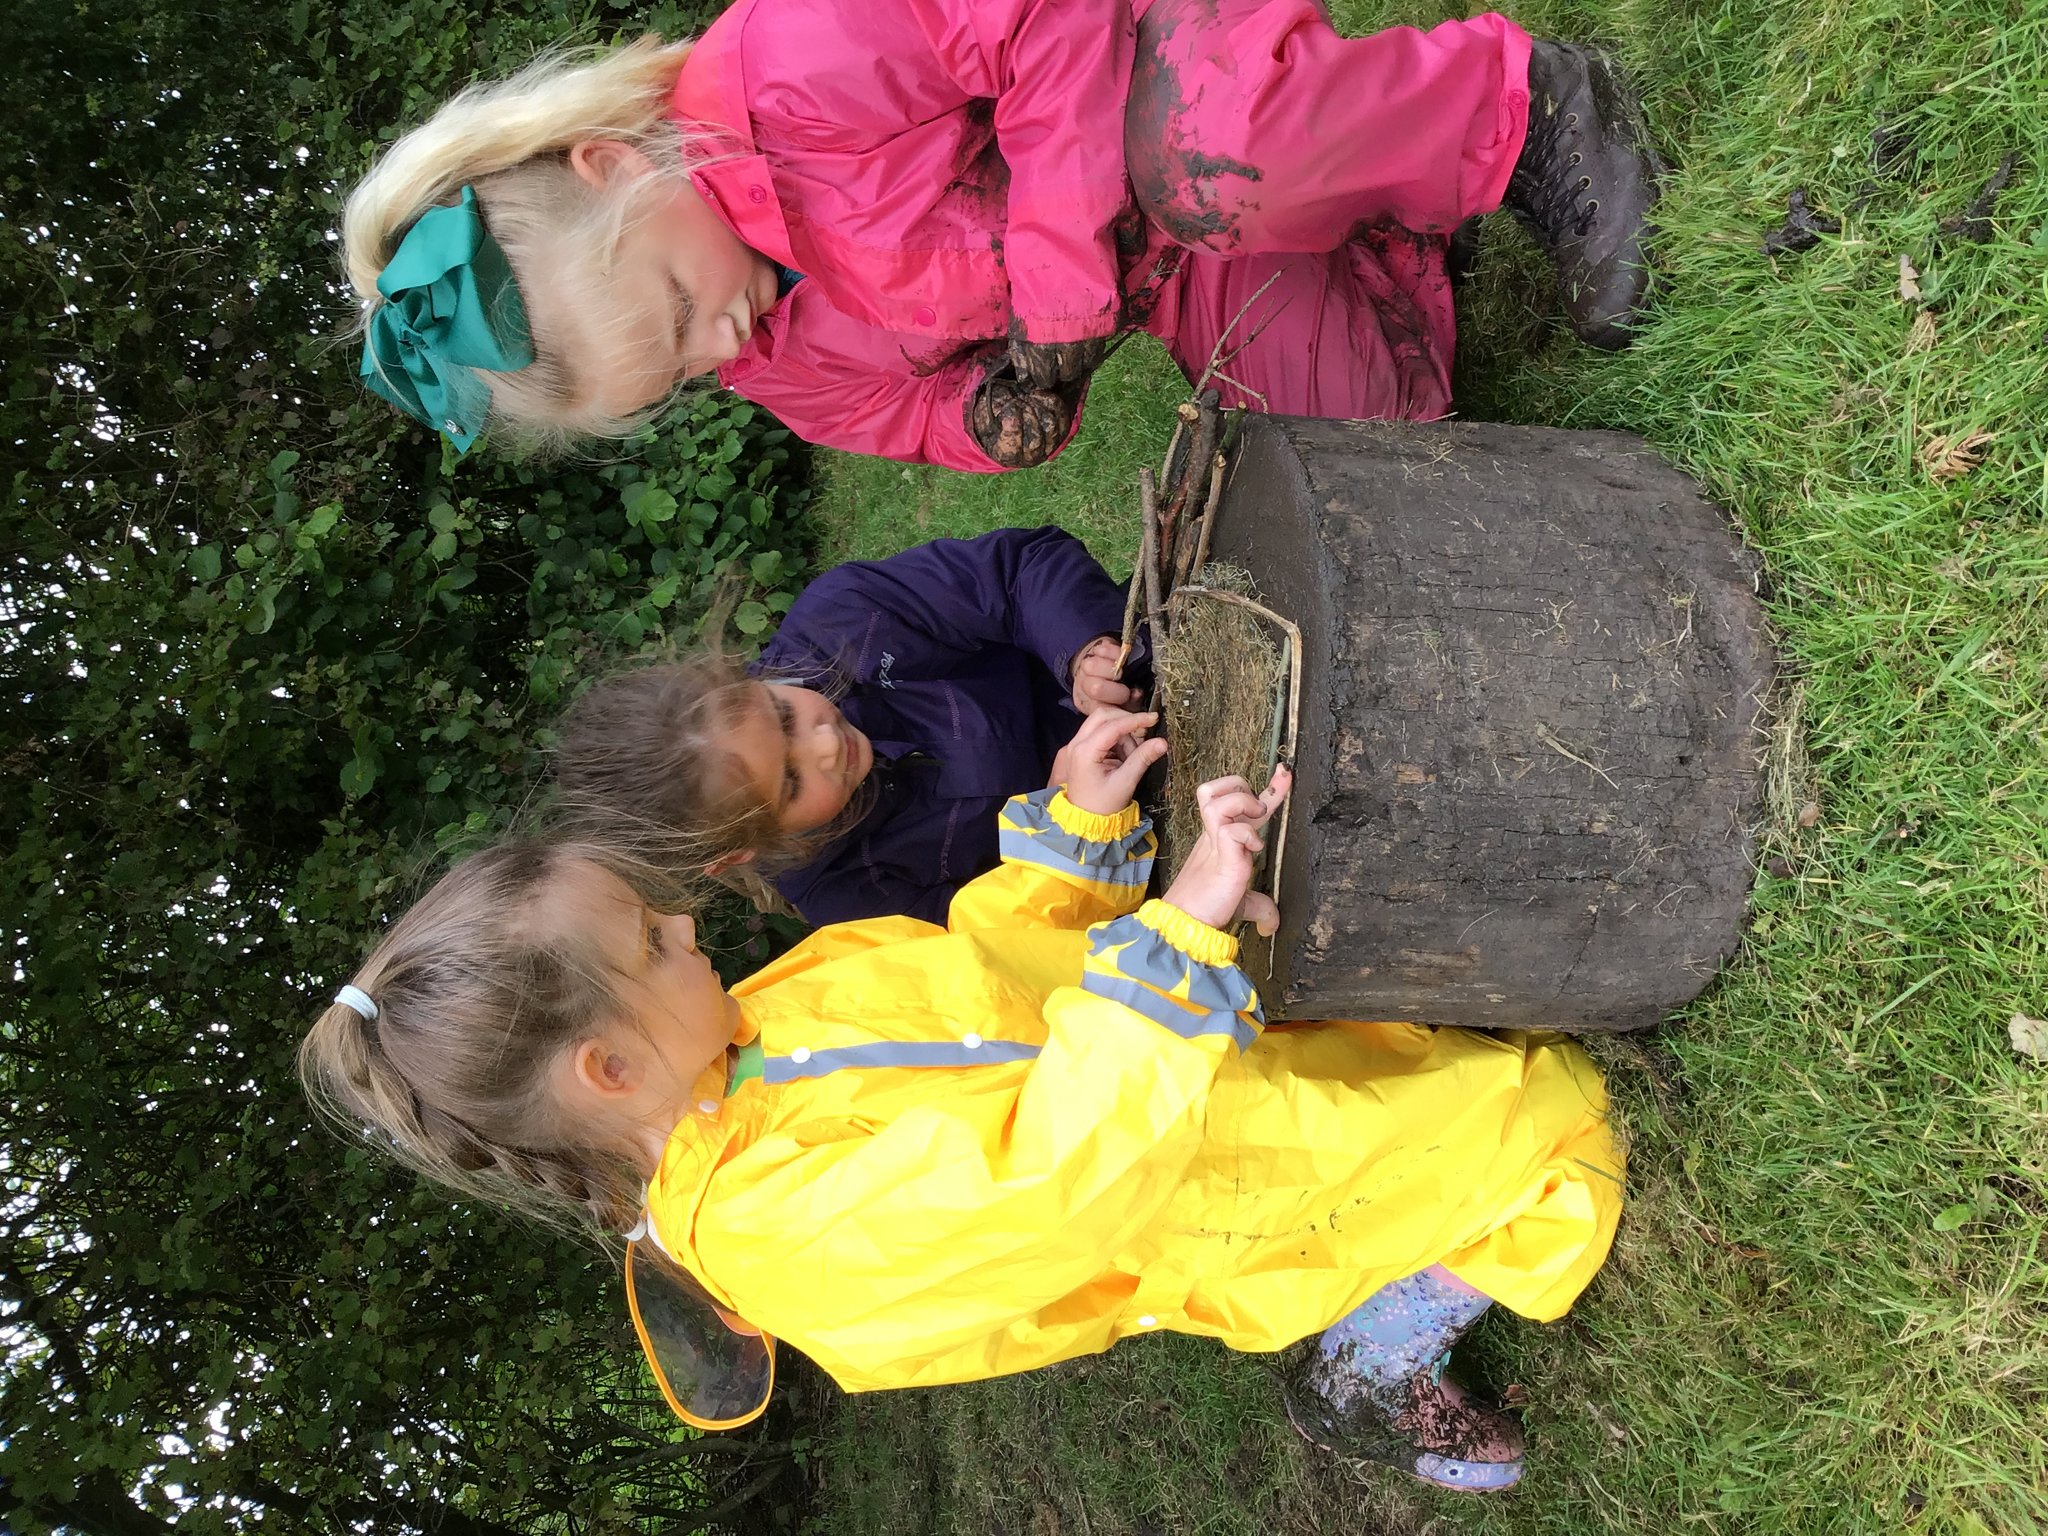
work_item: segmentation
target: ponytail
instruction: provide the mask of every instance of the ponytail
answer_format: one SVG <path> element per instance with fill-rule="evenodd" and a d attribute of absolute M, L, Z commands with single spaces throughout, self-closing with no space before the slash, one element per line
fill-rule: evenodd
<path fill-rule="evenodd" d="M 615 1236 L 629 1227 L 640 1207 L 644 1173 L 589 1125 L 568 1123 L 553 1105 L 548 1078 L 564 1050 L 624 1014 L 602 957 L 573 935 L 551 932 L 533 918 L 534 900 L 583 850 L 526 840 L 497 847 L 459 864 L 399 921 L 350 983 L 357 1001 L 336 1001 L 319 1015 L 297 1053 L 300 1075 L 316 1107 L 349 1129 L 369 1129 L 395 1157 L 429 1178 L 480 1199 L 512 1206 L 549 1221 Z"/>

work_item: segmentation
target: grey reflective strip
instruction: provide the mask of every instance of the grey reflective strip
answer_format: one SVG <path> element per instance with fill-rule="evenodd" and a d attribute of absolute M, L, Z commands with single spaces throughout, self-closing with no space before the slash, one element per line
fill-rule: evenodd
<path fill-rule="evenodd" d="M 1083 988 L 1085 992 L 1119 1002 L 1184 1038 L 1230 1033 L 1241 1051 L 1248 1048 L 1257 1037 L 1257 1031 L 1236 1014 L 1216 1008 L 1195 1012 L 1139 983 L 1120 977 L 1106 976 L 1092 970 L 1083 973 Z"/>
<path fill-rule="evenodd" d="M 1016 1041 L 986 1040 L 975 1048 L 960 1042 L 887 1042 L 814 1051 L 801 1063 L 787 1056 L 765 1057 L 763 1079 L 771 1085 L 819 1077 L 847 1068 L 934 1067 L 973 1066 L 1031 1059 L 1040 1054 L 1041 1047 Z"/>
<path fill-rule="evenodd" d="M 1038 835 L 1018 831 L 1006 825 L 999 829 L 999 855 L 1018 863 L 1034 864 L 1062 873 L 1076 874 L 1094 882 L 1115 886 L 1143 886 L 1149 878 L 1151 857 L 1141 856 L 1116 865 L 1106 866 L 1075 858 L 1059 848 L 1055 838 L 1086 849 L 1109 849 L 1119 845 L 1085 840 L 1060 832 Z"/>
<path fill-rule="evenodd" d="M 1100 959 L 1105 974 L 1116 974 L 1147 984 L 1193 1008 L 1249 1013 L 1254 1021 L 1264 1023 L 1263 1012 L 1249 978 L 1233 963 L 1210 965 L 1196 960 L 1132 914 L 1091 930 L 1091 958 Z M 1184 982 L 1187 988 L 1185 998 L 1179 995 Z"/>

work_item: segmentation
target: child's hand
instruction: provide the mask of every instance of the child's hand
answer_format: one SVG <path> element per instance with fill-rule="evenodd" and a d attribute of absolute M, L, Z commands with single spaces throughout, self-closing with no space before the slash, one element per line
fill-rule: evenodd
<path fill-rule="evenodd" d="M 1036 343 L 1014 338 L 1009 342 L 1009 356 L 1012 368 L 1018 378 L 1037 390 L 1048 391 L 1085 381 L 1102 362 L 1107 352 L 1109 338 L 1093 338 L 1078 341 L 1058 343 Z"/>
<path fill-rule="evenodd" d="M 986 379 L 975 393 L 969 413 L 969 425 L 976 442 L 991 459 L 1005 468 L 1028 468 L 1047 461 L 1058 451 L 1071 431 L 1077 400 L 1061 394 L 1037 390 L 1014 378 L 1000 376 Z"/>
<path fill-rule="evenodd" d="M 1126 709 L 1138 701 L 1138 691 L 1122 683 L 1118 676 L 1118 662 L 1122 647 L 1117 637 L 1105 635 L 1092 641 L 1075 656 L 1072 666 L 1072 704 L 1084 717 L 1103 709 Z"/>
<path fill-rule="evenodd" d="M 1262 935 L 1276 932 L 1280 913 L 1270 896 L 1247 893 L 1255 855 L 1265 847 L 1259 831 L 1291 792 L 1292 777 L 1289 767 L 1277 768 L 1264 794 L 1254 794 L 1246 780 L 1235 776 L 1203 783 L 1197 791 L 1204 831 L 1163 900 L 1211 927 L 1223 929 L 1240 920 L 1253 921 Z"/>
<path fill-rule="evenodd" d="M 1098 815 L 1114 815 L 1129 805 L 1146 770 L 1168 753 L 1164 738 L 1147 738 L 1146 733 L 1159 719 L 1155 713 L 1137 714 L 1106 708 L 1088 717 L 1056 761 L 1055 774 L 1064 769 L 1066 797 L 1078 808 Z"/>

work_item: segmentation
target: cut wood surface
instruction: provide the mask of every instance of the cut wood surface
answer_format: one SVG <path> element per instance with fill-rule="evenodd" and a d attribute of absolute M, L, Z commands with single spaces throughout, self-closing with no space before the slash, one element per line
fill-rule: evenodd
<path fill-rule="evenodd" d="M 1470 423 L 1349 423 L 1257 416 L 1247 421 L 1214 522 L 1213 558 L 1249 569 L 1265 602 L 1296 620 L 1304 634 L 1300 749 L 1276 942 L 1246 944 L 1270 1012 L 1289 1018 L 1396 1018 L 1443 1024 L 1607 1030 L 1646 1026 L 1695 997 L 1738 941 L 1751 889 L 1764 738 L 1757 723 L 1775 665 L 1756 591 L 1757 562 L 1695 485 L 1632 435 Z"/>

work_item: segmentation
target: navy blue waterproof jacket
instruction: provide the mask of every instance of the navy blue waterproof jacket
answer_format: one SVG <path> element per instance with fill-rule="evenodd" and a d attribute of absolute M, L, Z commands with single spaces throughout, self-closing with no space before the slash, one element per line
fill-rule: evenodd
<path fill-rule="evenodd" d="M 752 671 L 760 678 L 799 683 L 833 693 L 847 718 L 873 741 L 876 765 L 854 806 L 866 812 L 802 866 L 770 875 L 783 896 L 814 925 L 901 913 L 943 924 L 954 890 L 997 864 L 997 810 L 1010 795 L 1045 787 L 1054 756 L 1081 722 L 1070 701 L 1073 657 L 1095 638 L 1121 631 L 1124 594 L 1078 540 L 1057 528 L 1002 529 L 970 540 L 937 540 L 880 561 L 847 563 L 825 573 L 803 590 Z M 1143 664 L 1126 671 L 1128 682 L 1150 685 Z"/>

